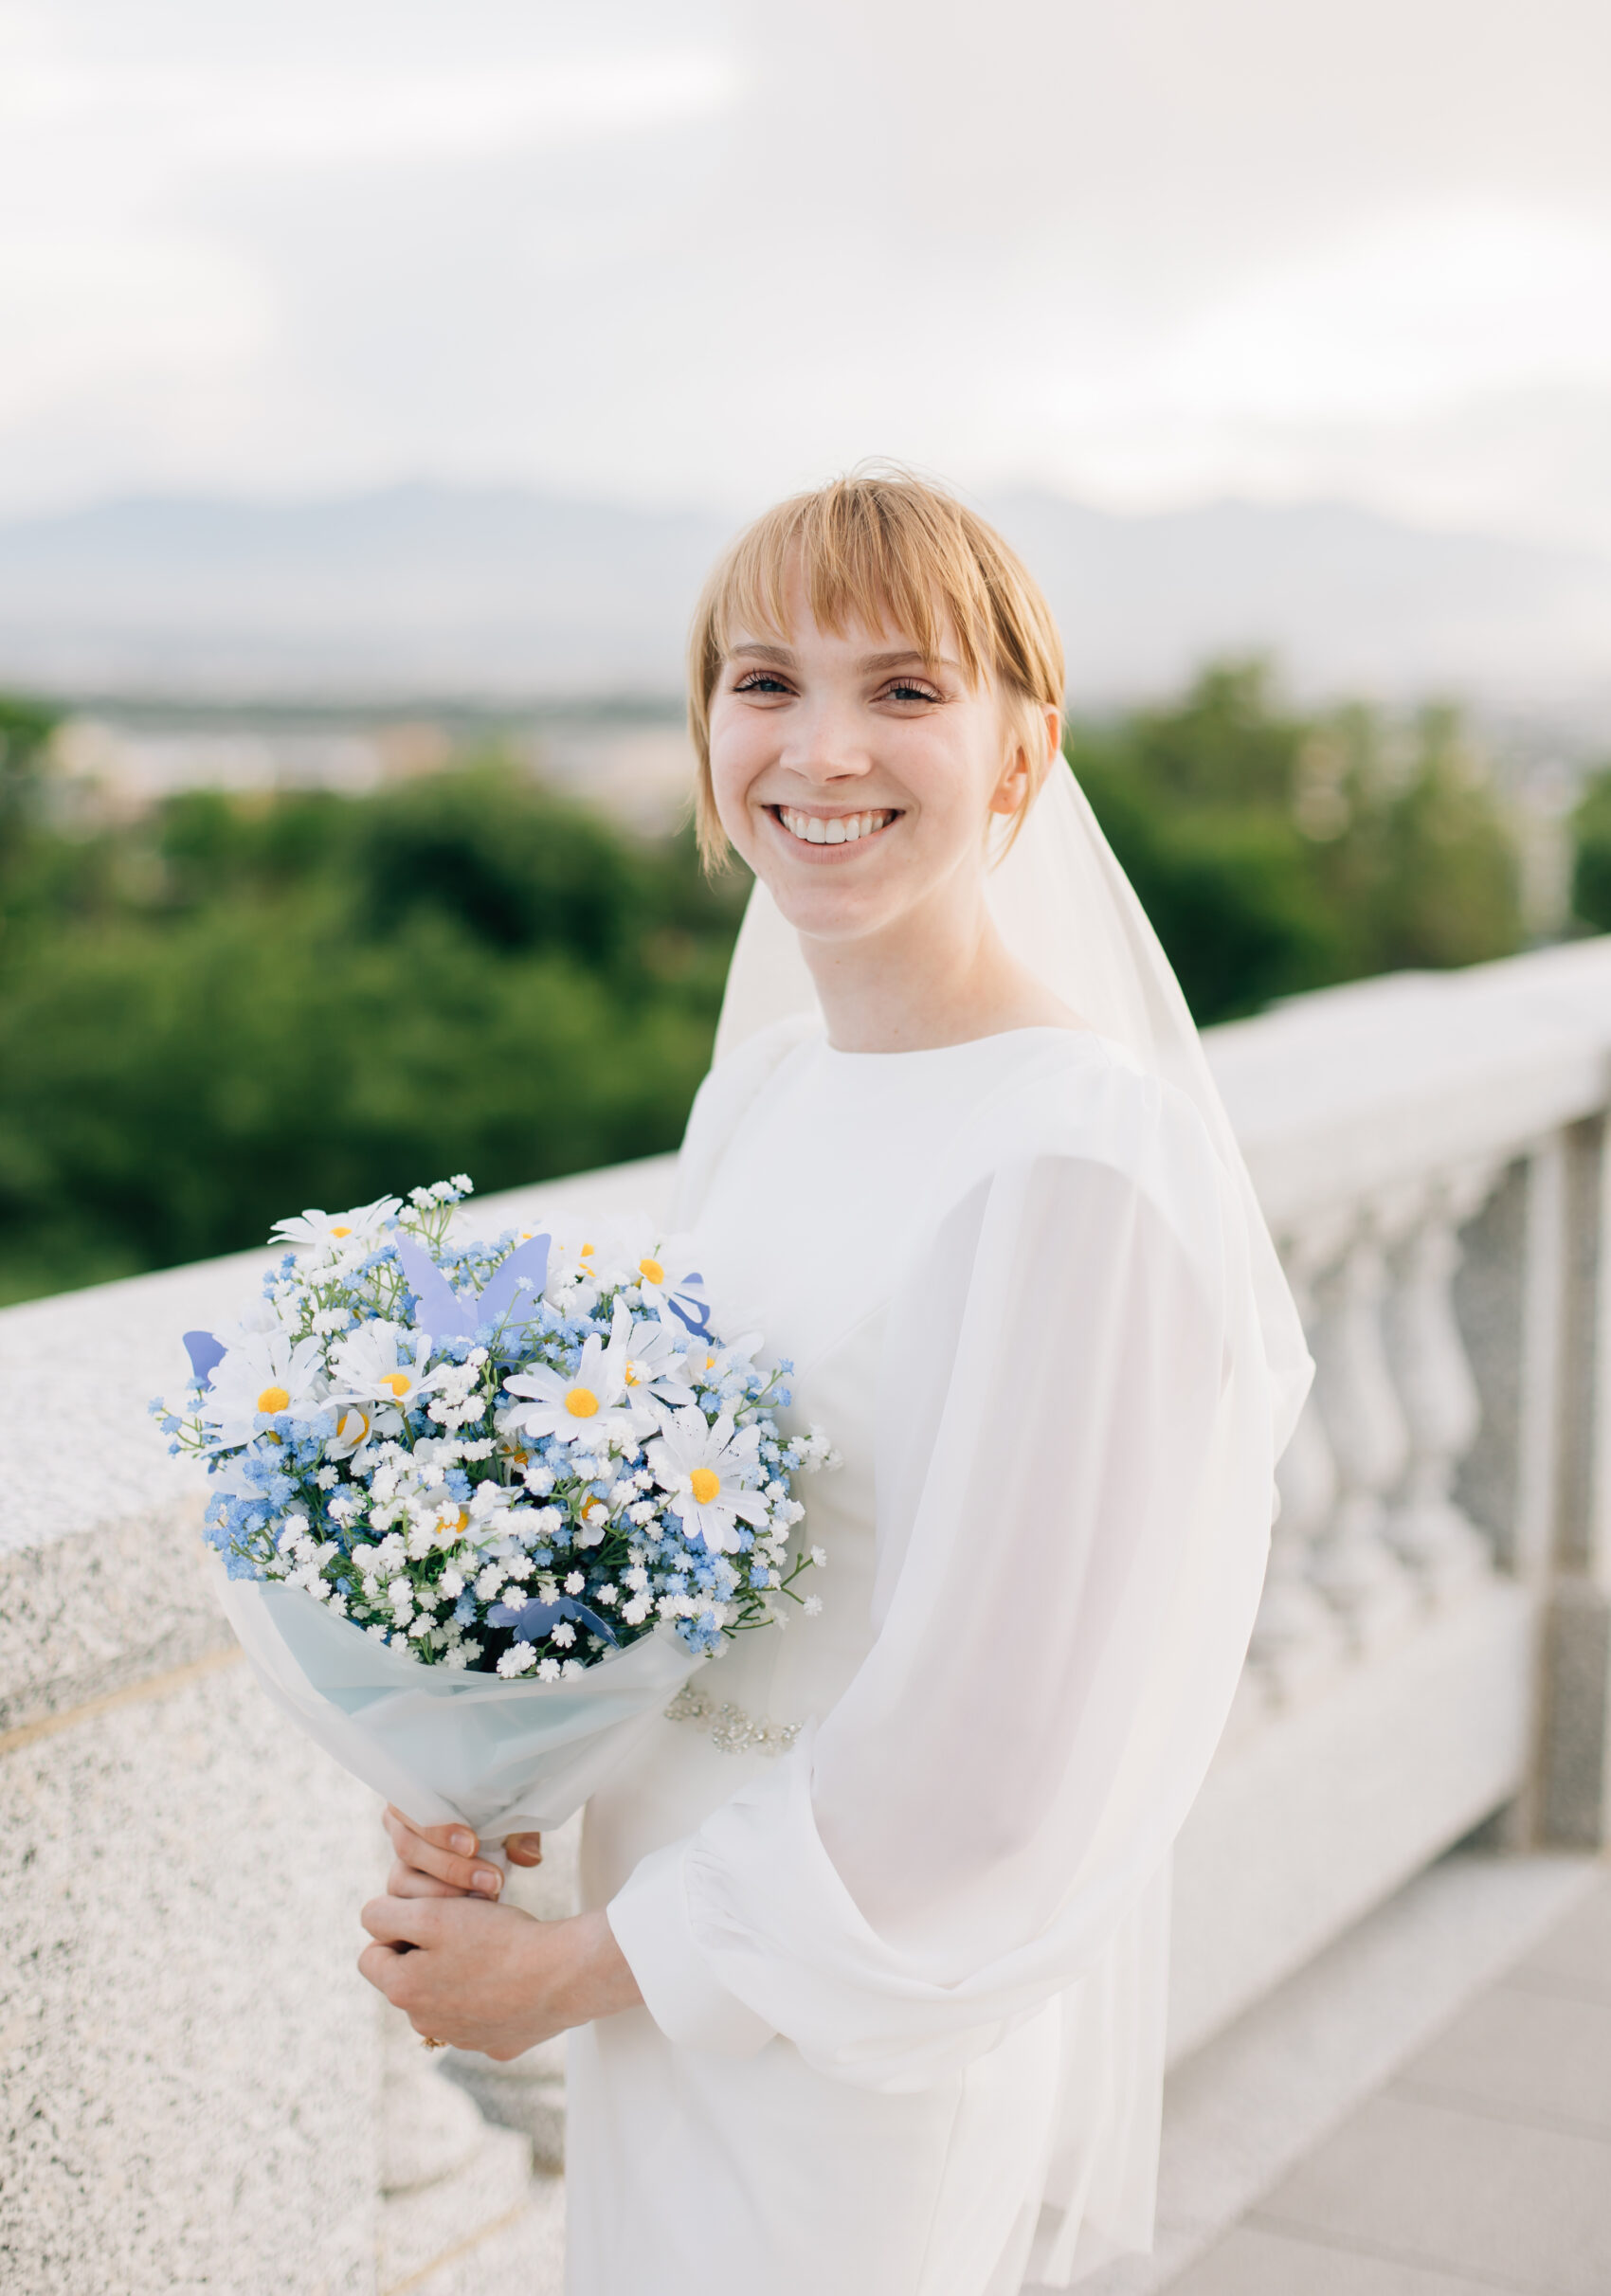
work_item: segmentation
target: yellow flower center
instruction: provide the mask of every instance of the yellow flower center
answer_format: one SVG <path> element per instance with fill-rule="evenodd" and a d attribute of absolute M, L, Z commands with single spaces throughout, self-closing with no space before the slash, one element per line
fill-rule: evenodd
<path fill-rule="evenodd" d="M 565 1399 L 566 1408 L 570 1415 L 583 1419 L 595 1415 L 600 1407 L 597 1396 L 588 1389 L 579 1386 L 570 1390 Z"/>
<path fill-rule="evenodd" d="M 586 1242 L 581 1245 L 579 1256 L 584 1259 L 590 1257 L 594 1251 L 594 1246 L 589 1242 Z"/>
<path fill-rule="evenodd" d="M 330 1233 L 334 1238 L 344 1238 L 353 1233 L 350 1225 L 335 1225 L 331 1228 Z"/>
<path fill-rule="evenodd" d="M 379 1383 L 389 1389 L 395 1398 L 399 1401 L 410 1391 L 412 1383 L 408 1376 L 399 1371 L 383 1377 Z"/>
<path fill-rule="evenodd" d="M 708 1353 L 704 1360 L 704 1368 L 709 1370 L 715 1367 L 716 1358 L 714 1353 Z"/>
<path fill-rule="evenodd" d="M 337 1422 L 337 1438 L 343 1442 L 361 1443 L 370 1433 L 370 1421 L 368 1416 L 354 1405 L 342 1411 Z"/>
<path fill-rule="evenodd" d="M 455 1533 L 462 1533 L 468 1527 L 470 1518 L 466 1510 L 459 1509 L 451 1518 L 443 1521 L 443 1528 Z"/>
<path fill-rule="evenodd" d="M 625 1367 L 624 1375 L 625 1385 L 632 1386 L 642 1383 L 639 1372 L 634 1365 L 629 1363 Z"/>
<path fill-rule="evenodd" d="M 662 1264 L 653 1257 L 644 1257 L 638 1262 L 640 1275 L 653 1285 L 659 1285 L 664 1282 L 664 1270 Z"/>
<path fill-rule="evenodd" d="M 607 1510 L 603 1502 L 596 1495 L 584 1500 L 580 1509 L 580 1519 L 585 1524 L 590 1525 L 598 1518 L 607 1514 Z"/>
<path fill-rule="evenodd" d="M 516 1472 L 521 1472 L 529 1462 L 530 1455 L 526 1450 L 516 1447 L 508 1453 L 509 1463 Z"/>
<path fill-rule="evenodd" d="M 289 1408 L 290 1399 L 288 1392 L 281 1385 L 271 1384 L 263 1389 L 257 1400 L 257 1408 L 260 1413 L 280 1413 Z"/>
<path fill-rule="evenodd" d="M 691 1491 L 695 1500 L 701 1505 L 711 1504 L 718 1495 L 720 1491 L 720 1475 L 712 1469 L 701 1467 L 693 1471 L 690 1477 Z"/>

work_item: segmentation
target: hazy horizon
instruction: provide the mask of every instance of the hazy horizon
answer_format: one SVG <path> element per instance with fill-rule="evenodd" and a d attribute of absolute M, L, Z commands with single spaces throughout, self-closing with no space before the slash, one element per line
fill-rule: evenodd
<path fill-rule="evenodd" d="M 427 481 L 295 500 L 199 494 L 124 497 L 65 515 L 0 522 L 0 678 L 62 694 L 165 692 L 172 696 L 512 702 L 673 694 L 680 689 L 685 623 L 705 573 L 734 522 L 715 508 L 640 509 L 516 485 L 462 487 Z M 1355 693 L 1401 702 L 1428 693 L 1458 694 L 1480 707 L 1611 733 L 1611 557 L 1403 524 L 1351 504 L 1222 502 L 1197 510 L 1117 514 L 1040 488 L 982 498 L 1044 587 L 1068 645 L 1071 694 L 1097 708 L 1174 691 L 1207 658 L 1269 653 L 1304 699 Z"/>

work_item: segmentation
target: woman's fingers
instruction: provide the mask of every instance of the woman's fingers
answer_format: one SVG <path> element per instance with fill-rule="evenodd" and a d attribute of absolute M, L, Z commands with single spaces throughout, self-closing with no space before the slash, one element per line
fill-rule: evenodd
<path fill-rule="evenodd" d="M 397 1859 L 389 1870 L 386 1885 L 387 1894 L 395 1897 L 458 1897 L 465 1894 L 451 1886 L 418 1871 Z"/>
<path fill-rule="evenodd" d="M 474 1853 L 478 1846 L 476 1835 L 462 1824 L 421 1829 L 393 1806 L 388 1804 L 382 1822 L 391 1840 L 399 1862 L 420 1874 L 446 1886 L 448 1891 L 497 1898 L 503 1878 L 495 1867 L 477 1861 Z"/>
<path fill-rule="evenodd" d="M 400 1900 L 389 1895 L 370 1901 L 361 1909 L 359 1920 L 377 1945 L 396 1951 L 430 1946 L 438 1943 L 443 1934 L 442 1911 L 437 1905 L 418 1900 Z"/>
<path fill-rule="evenodd" d="M 389 1999 L 389 1986 L 396 1974 L 401 1957 L 392 1948 L 372 1943 L 360 1953 L 357 1964 L 360 1974 L 372 1985 Z"/>
<path fill-rule="evenodd" d="M 511 1863 L 525 1867 L 534 1867 L 542 1862 L 542 1836 L 540 1832 L 510 1835 L 504 1841 L 504 1851 Z"/>

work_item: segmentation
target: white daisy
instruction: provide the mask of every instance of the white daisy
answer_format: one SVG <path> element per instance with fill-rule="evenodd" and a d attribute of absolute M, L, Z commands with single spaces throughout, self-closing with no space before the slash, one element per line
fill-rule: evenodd
<path fill-rule="evenodd" d="M 310 1207 L 299 1217 L 275 1223 L 270 1239 L 291 1247 L 299 1257 L 316 1256 L 323 1263 L 357 1249 L 369 1248 L 378 1240 L 387 1224 L 401 1209 L 400 1199 L 383 1198 L 366 1205 L 334 1215 Z"/>
<path fill-rule="evenodd" d="M 244 1334 L 214 1366 L 201 1400 L 200 1416 L 225 1447 L 246 1442 L 256 1434 L 259 1416 L 289 1412 L 303 1419 L 317 1415 L 327 1392 L 321 1351 L 316 1339 L 294 1340 L 291 1333 L 279 1327 L 268 1331 Z"/>
<path fill-rule="evenodd" d="M 219 1326 L 215 1337 L 226 1349 L 235 1349 L 250 1337 L 271 1332 L 281 1328 L 281 1319 L 274 1301 L 263 1297 L 259 1297 L 250 1303 L 235 1324 Z"/>
<path fill-rule="evenodd" d="M 332 1401 L 406 1410 L 452 1381 L 459 1367 L 450 1362 L 427 1370 L 429 1336 L 382 1318 L 360 1325 L 341 1341 L 331 1361 Z"/>
<path fill-rule="evenodd" d="M 357 1472 L 363 1473 L 369 1462 L 369 1443 L 403 1434 L 403 1417 L 394 1407 L 351 1401 L 335 1405 L 336 1423 L 335 1437 L 326 1440 L 323 1456 L 328 1460 L 354 1460 Z"/>
<path fill-rule="evenodd" d="M 626 1402 L 639 1434 L 656 1431 L 661 1423 L 662 1414 L 652 1407 L 656 1403 L 671 1408 L 694 1404 L 696 1399 L 684 1374 L 683 1357 L 690 1342 L 688 1332 L 658 1318 L 632 1320 L 626 1332 L 624 1349 Z"/>
<path fill-rule="evenodd" d="M 703 1324 L 709 1312 L 696 1255 L 686 1238 L 663 1236 L 646 1220 L 631 1219 L 620 1222 L 608 1236 L 610 1269 L 616 1279 L 639 1287 L 643 1306 L 663 1316 L 670 1312 L 673 1299 L 685 1309 L 689 1324 Z"/>
<path fill-rule="evenodd" d="M 499 1432 L 517 1434 L 539 1441 L 552 1437 L 567 1442 L 586 1440 L 593 1444 L 626 1443 L 632 1438 L 633 1421 L 627 1404 L 626 1343 L 631 1318 L 624 1307 L 617 1307 L 607 1346 L 596 1332 L 586 1341 L 575 1369 L 566 1375 L 535 1364 L 506 1380 L 505 1391 L 518 1401 L 499 1414 Z"/>
<path fill-rule="evenodd" d="M 601 1290 L 599 1239 L 603 1232 L 597 1223 L 544 1222 L 551 1234 L 545 1296 L 571 1313 L 588 1313 Z"/>
<path fill-rule="evenodd" d="M 749 1373 L 755 1351 L 761 1344 L 759 1333 L 750 1333 L 725 1345 L 690 1333 L 683 1361 L 683 1374 L 692 1388 L 719 1388 L 731 1372 Z"/>
<path fill-rule="evenodd" d="M 735 1431 L 732 1418 L 725 1413 L 711 1426 L 696 1406 L 687 1406 L 668 1416 L 661 1437 L 648 1445 L 645 1455 L 661 1489 L 669 1494 L 689 1536 L 699 1538 L 711 1551 L 731 1552 L 739 1546 L 735 1525 L 739 1519 L 756 1528 L 766 1525 L 769 1510 L 762 1491 L 745 1486 L 744 1477 L 754 1473 L 759 1432 L 753 1425 Z"/>

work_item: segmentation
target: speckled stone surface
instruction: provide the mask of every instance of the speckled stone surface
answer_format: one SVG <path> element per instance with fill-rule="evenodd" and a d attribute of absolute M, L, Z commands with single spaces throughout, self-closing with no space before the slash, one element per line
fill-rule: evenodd
<path fill-rule="evenodd" d="M 377 2296 L 400 2296 L 450 2259 L 472 2251 L 477 2244 L 516 2221 L 527 2204 L 531 2182 L 528 2146 L 516 2131 L 483 2125 L 475 2153 L 448 2177 L 386 2199 L 380 2215 L 376 2281 Z"/>
<path fill-rule="evenodd" d="M 270 1258 L 262 1251 L 0 1311 L 0 2287 L 18 2296 L 372 2296 L 378 2282 L 412 2278 L 529 2215 L 529 2137 L 465 2122 L 469 2105 L 426 2061 L 389 2088 L 380 2064 L 381 2005 L 356 1974 L 357 1909 L 385 1871 L 374 1801 L 274 1712 L 238 1660 L 214 1601 L 199 1528 L 204 1484 L 193 1464 L 173 1460 L 145 1406 L 155 1391 L 180 1392 L 188 1371 L 179 1334 L 238 1314 Z M 465 1229 L 485 1235 L 576 1196 L 606 1210 L 659 1207 L 671 1160 L 472 1203 Z M 383 2197 L 407 2154 L 414 2182 Z"/>
<path fill-rule="evenodd" d="M 0 1429 L 0 1550 L 42 1546 L 57 1539 L 135 1520 L 158 1518 L 192 1499 L 199 1487 L 194 1469 L 167 1455 L 166 1439 L 145 1408 L 156 1393 L 181 1394 L 190 1370 L 179 1337 L 184 1329 L 230 1320 L 252 1295 L 270 1256 L 259 1252 L 24 1304 L 0 1311 L 0 1386 L 8 1405 Z"/>
<path fill-rule="evenodd" d="M 36 1546 L 0 1549 L 0 1740 L 21 1726 L 63 1713 L 234 1646 L 208 1582 L 208 1553 L 200 1535 L 201 1495 L 191 1492 L 178 1504 L 72 1532 Z"/>
<path fill-rule="evenodd" d="M 410 2287 L 407 2296 L 561 2296 L 564 2276 L 565 2214 L 563 2183 L 557 2177 L 539 2176 L 531 2181 L 519 2211 L 441 2260 L 438 2266 Z"/>
<path fill-rule="evenodd" d="M 355 1971 L 356 1911 L 377 1868 L 372 1799 L 278 1720 L 243 1664 L 232 1663 L 14 1746 L 0 1759 L 0 2285 L 24 2296 L 142 2296 L 201 2288 L 241 2296 L 364 2296 L 373 2286 L 376 2196 L 377 2005 Z"/>

